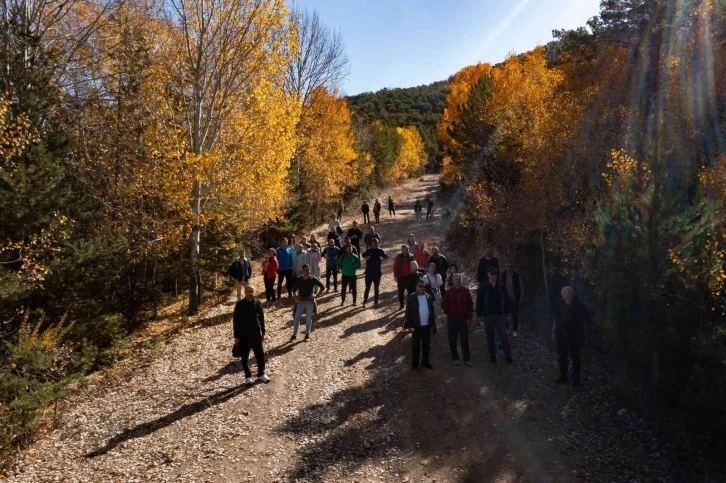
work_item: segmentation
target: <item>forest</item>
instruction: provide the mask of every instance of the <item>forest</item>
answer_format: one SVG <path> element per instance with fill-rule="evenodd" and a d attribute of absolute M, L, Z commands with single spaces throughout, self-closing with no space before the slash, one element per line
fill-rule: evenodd
<path fill-rule="evenodd" d="M 600 356 L 611 360 L 619 378 L 622 395 L 682 442 L 685 455 L 695 440 L 714 457 L 721 450 L 726 421 L 719 409 L 726 399 L 726 211 L 726 147 L 724 140 L 726 63 L 726 7 L 722 2 L 689 0 L 672 9 L 673 2 L 649 0 L 602 2 L 602 13 L 578 30 L 554 32 L 555 41 L 494 66 L 482 63 L 466 67 L 453 76 L 445 110 L 437 131 L 442 160 L 442 186 L 463 203 L 449 240 L 461 247 L 496 245 L 504 258 L 539 270 L 541 313 L 548 314 L 563 285 L 572 285 L 595 311 L 594 338 Z"/>
<path fill-rule="evenodd" d="M 241 248 L 254 258 L 278 239 L 329 215 L 340 199 L 354 200 L 421 172 L 428 161 L 421 136 L 415 126 L 353 121 L 348 102 L 337 93 L 350 67 L 340 35 L 323 24 L 315 12 L 290 11 L 284 0 L 62 1 L 1 2 L 0 91 L 0 211 L 4 214 L 0 236 L 0 428 L 0 450 L 29 440 L 52 404 L 85 374 L 119 359 L 127 347 L 128 336 L 152 321 L 167 304 L 181 300 L 180 311 L 195 315 L 206 300 L 230 289 L 223 281 L 229 262 Z"/>

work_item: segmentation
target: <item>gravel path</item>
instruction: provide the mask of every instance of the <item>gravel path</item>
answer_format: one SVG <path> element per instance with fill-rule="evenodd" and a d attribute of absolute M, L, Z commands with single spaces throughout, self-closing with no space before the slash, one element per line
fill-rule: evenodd
<path fill-rule="evenodd" d="M 292 321 L 288 299 L 268 313 L 266 346 L 271 384 L 244 387 L 241 365 L 230 357 L 232 300 L 207 312 L 203 319 L 166 343 L 117 365 L 102 386 L 72 400 L 58 429 L 25 451 L 8 476 L 10 481 L 416 481 L 498 481 L 565 482 L 591 479 L 581 468 L 586 456 L 562 425 L 576 414 L 578 393 L 572 388 L 552 389 L 556 363 L 551 355 L 533 356 L 545 350 L 525 328 L 513 348 L 516 365 L 489 365 L 483 331 L 477 327 L 471 336 L 473 368 L 451 365 L 443 318 L 432 344 L 434 371 L 410 371 L 410 337 L 399 332 L 401 321 L 389 259 L 384 265 L 380 308 L 341 306 L 338 294 L 324 295 L 310 342 L 289 343 Z M 412 197 L 436 192 L 438 178 L 429 176 L 406 184 L 394 197 L 399 200 L 399 218 L 390 221 L 386 211 L 378 228 L 383 238 L 383 248 L 394 255 L 410 231 L 430 245 L 444 238 L 440 221 L 415 223 Z M 363 278 L 359 271 L 359 295 L 362 300 Z"/>

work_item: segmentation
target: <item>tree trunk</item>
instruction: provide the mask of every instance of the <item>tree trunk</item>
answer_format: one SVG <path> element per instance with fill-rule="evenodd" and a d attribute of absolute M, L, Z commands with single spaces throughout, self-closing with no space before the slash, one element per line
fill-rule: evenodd
<path fill-rule="evenodd" d="M 542 267 L 544 282 L 547 315 L 551 314 L 551 305 L 549 288 L 547 275 L 545 254 L 544 235 L 544 231 L 540 229 L 540 240 L 542 260 Z"/>
<path fill-rule="evenodd" d="M 199 266 L 200 238 L 200 227 L 195 225 L 192 229 L 191 236 L 190 266 L 189 269 L 190 282 L 189 303 L 189 315 L 194 315 L 198 312 L 199 308 L 201 293 L 200 289 Z"/>

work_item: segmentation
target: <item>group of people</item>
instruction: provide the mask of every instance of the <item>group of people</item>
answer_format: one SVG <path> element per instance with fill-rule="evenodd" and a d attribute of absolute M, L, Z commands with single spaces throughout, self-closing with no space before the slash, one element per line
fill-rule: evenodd
<path fill-rule="evenodd" d="M 426 212 L 426 220 L 433 219 L 434 215 L 433 213 L 434 207 L 434 203 L 428 194 L 425 198 L 425 201 L 427 205 Z M 416 198 L 414 205 L 414 210 L 416 221 L 421 221 L 422 217 L 422 212 L 423 208 L 420 200 Z"/>
<path fill-rule="evenodd" d="M 393 276 L 396 283 L 400 310 L 405 310 L 402 332 L 412 333 L 412 368 L 433 368 L 429 359 L 431 334 L 437 333 L 437 319 L 444 313 L 446 320 L 449 346 L 453 363 L 460 366 L 458 348 L 460 344 L 464 365 L 472 366 L 469 344 L 469 329 L 476 317 L 485 329 L 490 363 L 497 363 L 497 335 L 507 364 L 514 363 L 508 336 L 519 337 L 519 310 L 525 295 L 523 281 L 513 262 L 507 261 L 502 272 L 491 248 L 487 248 L 479 261 L 476 280 L 478 287 L 475 304 L 470 289 L 464 286 L 461 274 L 434 245 L 430 250 L 411 233 L 393 260 Z M 353 307 L 358 303 L 358 270 L 365 268 L 363 306 L 367 304 L 372 286 L 374 306 L 378 306 L 382 264 L 389 256 L 381 247 L 381 236 L 370 223 L 365 234 L 354 220 L 341 243 L 344 231 L 340 219 L 342 203 L 328 225 L 327 245 L 322 249 L 314 235 L 302 237 L 298 245 L 294 235 L 289 239 L 283 238 L 279 247 L 270 249 L 262 264 L 267 306 L 274 306 L 276 301 L 274 284 L 277 279 L 277 299 L 281 298 L 283 282 L 290 298 L 294 298 L 294 323 L 291 341 L 296 340 L 303 314 L 306 318 L 305 341 L 309 340 L 314 316 L 317 312 L 317 297 L 331 290 L 338 292 L 338 274 L 341 273 L 341 306 L 345 304 L 347 292 L 351 294 Z M 249 351 L 253 351 L 258 362 L 258 378 L 265 383 L 270 381 L 264 373 L 264 312 L 262 303 L 254 297 L 254 288 L 249 285 L 252 269 L 243 251 L 228 271 L 235 282 L 238 300 L 234 313 L 235 344 L 240 344 L 246 383 L 253 383 L 248 363 Z M 572 383 L 579 386 L 581 369 L 580 348 L 584 340 L 584 327 L 590 323 L 586 307 L 575 296 L 572 287 L 563 287 L 561 300 L 557 305 L 551 333 L 557 344 L 560 372 L 559 383 L 568 381 L 568 355 L 572 360 Z M 320 262 L 325 259 L 325 285 L 321 280 Z M 395 206 L 389 196 L 389 212 L 395 217 Z M 381 209 L 377 199 L 373 208 L 377 219 Z M 365 224 L 367 217 L 367 210 L 363 210 Z M 434 206 L 432 201 L 426 217 Z M 240 296 L 244 287 L 245 297 Z"/>

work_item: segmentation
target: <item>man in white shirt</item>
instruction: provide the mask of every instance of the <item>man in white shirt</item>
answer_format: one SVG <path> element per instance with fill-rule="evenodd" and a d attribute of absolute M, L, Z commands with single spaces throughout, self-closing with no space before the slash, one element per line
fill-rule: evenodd
<path fill-rule="evenodd" d="M 419 363 L 419 356 L 422 355 L 422 367 L 429 369 L 434 369 L 429 360 L 431 332 L 436 334 L 437 330 L 433 299 L 430 295 L 425 292 L 425 285 L 423 280 L 419 280 L 416 285 L 416 291 L 408 296 L 405 315 L 406 321 L 406 326 L 414 328 L 412 340 L 413 350 L 412 370 L 418 369 Z"/>
<path fill-rule="evenodd" d="M 333 217 L 333 218 L 329 223 L 329 231 L 333 231 L 337 233 L 342 233 L 342 227 L 340 222 L 336 214 L 334 212 Z M 340 231 L 337 230 L 340 229 Z"/>

